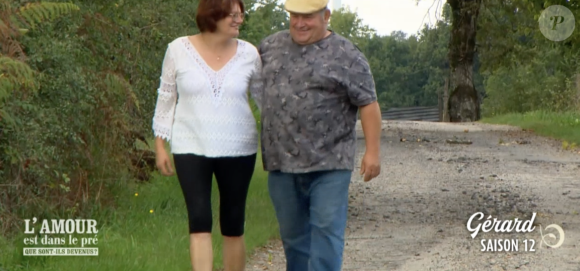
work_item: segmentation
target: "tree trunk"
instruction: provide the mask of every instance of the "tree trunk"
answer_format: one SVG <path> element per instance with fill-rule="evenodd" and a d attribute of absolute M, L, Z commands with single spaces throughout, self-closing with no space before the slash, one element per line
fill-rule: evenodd
<path fill-rule="evenodd" d="M 453 87 L 449 101 L 449 120 L 452 122 L 468 122 L 480 120 L 480 107 L 479 98 L 473 82 L 473 65 L 476 48 L 475 43 L 476 39 L 477 21 L 482 0 L 447 0 L 452 9 L 452 28 L 451 38 L 449 46 L 449 57 L 451 72 L 451 84 Z"/>
<path fill-rule="evenodd" d="M 439 117 L 439 121 L 442 122 L 449 122 L 448 106 L 449 96 L 449 76 L 445 76 L 445 82 L 443 88 L 438 91 L 438 101 Z"/>
<path fill-rule="evenodd" d="M 442 121 L 444 122 L 448 122 L 450 121 L 449 114 L 449 94 L 450 78 L 448 75 L 445 79 L 445 83 L 443 95 L 443 110 Z"/>
<path fill-rule="evenodd" d="M 576 75 L 576 93 L 576 109 L 579 113 L 580 111 L 580 73 Z"/>
<path fill-rule="evenodd" d="M 440 87 L 437 92 L 438 98 L 438 106 L 439 120 L 440 122 L 443 121 L 443 97 L 442 93 L 443 91 Z"/>

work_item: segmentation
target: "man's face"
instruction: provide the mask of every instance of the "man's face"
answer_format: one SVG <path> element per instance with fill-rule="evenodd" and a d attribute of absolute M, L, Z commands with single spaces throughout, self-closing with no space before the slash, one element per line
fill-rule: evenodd
<path fill-rule="evenodd" d="M 310 14 L 304 14 L 290 13 L 290 33 L 292 37 L 295 42 L 302 45 L 309 44 L 316 42 L 320 40 L 325 37 L 326 31 L 326 27 L 331 13 L 327 10 L 323 11 Z"/>

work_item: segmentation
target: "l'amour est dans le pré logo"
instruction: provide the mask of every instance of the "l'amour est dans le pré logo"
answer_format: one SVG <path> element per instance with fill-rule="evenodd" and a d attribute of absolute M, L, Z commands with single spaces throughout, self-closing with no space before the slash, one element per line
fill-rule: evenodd
<path fill-rule="evenodd" d="M 24 233 L 29 236 L 24 238 L 23 256 L 98 256 L 98 236 L 97 221 L 92 219 L 45 219 L 40 221 L 36 218 L 25 219 L 25 229 Z"/>

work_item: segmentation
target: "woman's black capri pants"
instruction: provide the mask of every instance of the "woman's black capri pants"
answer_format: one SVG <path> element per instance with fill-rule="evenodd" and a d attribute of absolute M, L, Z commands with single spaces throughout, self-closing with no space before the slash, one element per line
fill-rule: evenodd
<path fill-rule="evenodd" d="M 242 236 L 244 232 L 246 200 L 249 186 L 255 168 L 256 154 L 247 156 L 210 158 L 193 154 L 174 154 L 175 169 L 184 195 L 188 213 L 190 233 L 209 233 L 212 229 L 212 218 L 211 199 L 212 179 L 215 174 L 220 196 L 220 227 L 222 235 L 235 237 Z"/>

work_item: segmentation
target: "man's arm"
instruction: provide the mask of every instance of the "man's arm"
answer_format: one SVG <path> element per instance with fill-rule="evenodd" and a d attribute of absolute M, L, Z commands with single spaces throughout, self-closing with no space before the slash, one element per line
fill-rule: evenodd
<path fill-rule="evenodd" d="M 360 107 L 360 114 L 361 122 L 366 143 L 366 152 L 374 155 L 379 156 L 380 152 L 380 141 L 382 125 L 382 118 L 378 102 L 375 101 L 367 105 Z"/>
<path fill-rule="evenodd" d="M 360 112 L 361 122 L 365 139 L 366 149 L 361 166 L 361 174 L 364 174 L 364 181 L 366 182 L 376 177 L 380 174 L 380 142 L 382 127 L 382 119 L 378 102 L 374 102 L 360 107 Z"/>
<path fill-rule="evenodd" d="M 362 160 L 360 174 L 364 176 L 365 183 L 376 177 L 380 174 L 380 141 L 382 125 L 381 115 L 376 92 L 375 84 L 368 61 L 360 51 L 353 47 L 351 51 L 353 60 L 348 69 L 345 78 L 348 86 L 347 90 L 351 103 L 360 108 L 361 121 L 366 143 L 366 151 Z"/>

